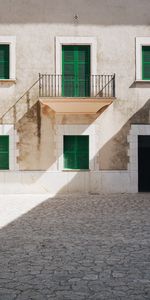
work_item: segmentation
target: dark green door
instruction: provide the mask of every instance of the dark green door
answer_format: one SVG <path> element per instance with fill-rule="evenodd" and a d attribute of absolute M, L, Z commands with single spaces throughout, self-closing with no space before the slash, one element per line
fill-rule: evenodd
<path fill-rule="evenodd" d="M 0 136 L 0 170 L 5 170 L 9 169 L 9 136 Z"/>
<path fill-rule="evenodd" d="M 86 97 L 90 96 L 90 46 L 62 46 L 62 96 L 71 97 Z"/>
<path fill-rule="evenodd" d="M 69 136 L 64 136 L 64 168 L 67 169 L 89 169 L 89 136 L 79 136 L 71 135 Z"/>

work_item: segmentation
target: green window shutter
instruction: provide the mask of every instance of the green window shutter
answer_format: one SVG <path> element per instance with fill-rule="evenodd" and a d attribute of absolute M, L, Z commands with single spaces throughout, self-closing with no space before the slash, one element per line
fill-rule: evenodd
<path fill-rule="evenodd" d="M 77 169 L 89 169 L 89 136 L 77 136 L 77 154 L 76 152 L 77 160 Z"/>
<path fill-rule="evenodd" d="M 0 168 L 1 170 L 5 170 L 9 169 L 9 136 L 0 136 Z"/>
<path fill-rule="evenodd" d="M 78 46 L 77 48 L 77 52 L 78 70 L 77 68 L 78 74 L 77 73 L 78 82 L 78 95 L 81 97 L 86 97 L 90 96 L 90 46 Z"/>
<path fill-rule="evenodd" d="M 0 79 L 9 79 L 9 45 L 0 44 Z"/>
<path fill-rule="evenodd" d="M 64 168 L 69 169 L 75 169 L 76 167 L 75 163 L 76 163 L 75 159 L 76 147 L 76 143 L 75 136 L 64 136 Z"/>
<path fill-rule="evenodd" d="M 62 46 L 62 96 L 70 97 L 74 97 L 75 93 L 75 55 L 74 46 Z"/>
<path fill-rule="evenodd" d="M 150 80 L 150 46 L 142 46 L 142 79 L 145 80 Z"/>
<path fill-rule="evenodd" d="M 89 169 L 89 136 L 64 136 L 64 168 L 67 169 Z"/>
<path fill-rule="evenodd" d="M 62 96 L 71 97 L 81 97 L 90 96 L 90 46 L 62 46 Z"/>

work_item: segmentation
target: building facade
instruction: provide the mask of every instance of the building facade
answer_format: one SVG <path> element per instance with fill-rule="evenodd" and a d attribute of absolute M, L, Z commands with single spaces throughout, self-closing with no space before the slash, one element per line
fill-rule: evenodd
<path fill-rule="evenodd" d="M 0 187 L 1 193 L 78 193 L 132 192 L 145 191 L 150 191 L 150 184 L 149 180 L 150 170 L 149 160 L 150 148 L 150 37 L 149 14 L 150 4 L 148 0 L 126 1 L 115 0 L 109 1 L 68 0 L 44 1 L 29 1 L 9 0 L 1 3 L 0 18 L 0 162 Z"/>

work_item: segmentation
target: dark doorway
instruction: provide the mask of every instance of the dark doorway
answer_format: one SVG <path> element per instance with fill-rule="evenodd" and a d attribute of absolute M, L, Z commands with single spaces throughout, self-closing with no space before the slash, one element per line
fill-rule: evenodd
<path fill-rule="evenodd" d="M 150 192 L 150 136 L 138 136 L 138 188 L 139 192 Z"/>

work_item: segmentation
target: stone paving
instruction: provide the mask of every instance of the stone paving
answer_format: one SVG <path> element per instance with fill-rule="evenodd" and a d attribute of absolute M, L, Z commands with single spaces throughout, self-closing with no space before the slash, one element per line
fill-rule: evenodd
<path fill-rule="evenodd" d="M 0 233 L 0 300 L 73 300 L 141 300 L 146 299 L 150 300 L 150 194 L 116 194 L 111 195 L 69 196 L 49 199 L 5 227 L 1 228 Z"/>

